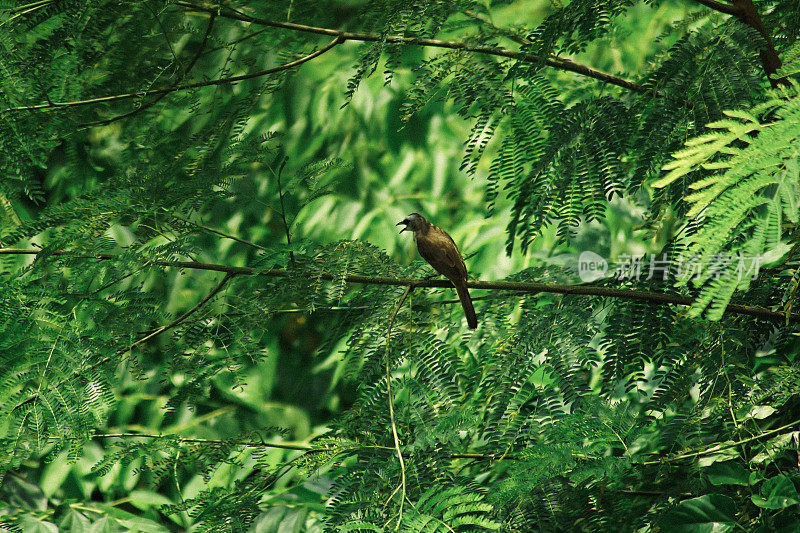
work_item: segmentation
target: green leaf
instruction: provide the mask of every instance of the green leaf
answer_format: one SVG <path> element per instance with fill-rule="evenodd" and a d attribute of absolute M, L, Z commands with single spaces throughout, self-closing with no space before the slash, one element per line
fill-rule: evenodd
<path fill-rule="evenodd" d="M 111 520 L 115 524 L 121 524 L 127 531 L 134 530 L 146 533 L 164 533 L 168 531 L 166 527 L 147 519 L 128 512 L 113 506 L 104 504 L 96 506 L 108 514 L 106 518 L 110 521 L 108 527 L 112 527 Z"/>
<path fill-rule="evenodd" d="M 713 447 L 705 451 L 704 455 L 698 459 L 698 465 L 701 467 L 706 467 L 718 462 L 722 462 L 734 459 L 738 459 L 740 455 L 735 446 L 730 446 L 734 442 L 729 440 L 724 442 L 719 443 Z"/>
<path fill-rule="evenodd" d="M 753 503 L 759 507 L 767 509 L 782 509 L 800 503 L 797 490 L 792 481 L 787 476 L 779 475 L 765 481 L 761 489 L 761 496 L 756 495 L 750 496 Z"/>
<path fill-rule="evenodd" d="M 91 533 L 115 533 L 124 531 L 117 521 L 111 518 L 106 516 L 93 523 L 91 529 Z"/>
<path fill-rule="evenodd" d="M 90 531 L 90 522 L 88 518 L 79 512 L 71 508 L 69 508 L 59 520 L 58 523 L 59 530 L 64 531 L 68 531 L 74 533 L 82 533 Z"/>
<path fill-rule="evenodd" d="M 21 521 L 21 530 L 26 532 L 35 533 L 57 533 L 58 529 L 56 525 L 50 522 L 45 521 L 41 521 L 32 516 L 25 516 Z"/>
<path fill-rule="evenodd" d="M 762 451 L 750 460 L 754 463 L 761 464 L 768 461 L 772 461 L 793 444 L 793 436 L 794 432 L 789 432 L 775 437 L 766 442 L 762 446 Z"/>
<path fill-rule="evenodd" d="M 750 472 L 736 461 L 728 461 L 724 462 L 719 462 L 711 464 L 706 470 L 707 475 L 710 483 L 714 485 L 720 485 L 729 484 L 747 486 L 749 485 L 749 480 Z"/>
<path fill-rule="evenodd" d="M 755 405 L 744 418 L 762 419 L 767 417 L 777 411 L 774 407 L 767 405 Z"/>
<path fill-rule="evenodd" d="M 144 510 L 151 507 L 158 507 L 162 505 L 168 505 L 173 502 L 168 498 L 160 494 L 151 491 L 139 490 L 130 492 L 129 500 L 132 505 L 140 509 Z"/>
<path fill-rule="evenodd" d="M 65 453 L 62 453 L 45 467 L 40 482 L 40 486 L 45 495 L 52 497 L 55 492 L 63 483 L 72 468 L 74 464 L 68 461 Z"/>
<path fill-rule="evenodd" d="M 758 471 L 754 471 L 750 473 L 749 480 L 749 485 L 755 485 L 762 481 L 763 481 L 764 477 L 761 472 Z"/>
<path fill-rule="evenodd" d="M 374 524 L 372 524 L 367 522 L 360 521 L 356 522 L 352 522 L 340 527 L 337 531 L 344 532 L 363 531 L 367 531 L 382 532 L 383 528 Z"/>
<path fill-rule="evenodd" d="M 730 497 L 720 494 L 709 494 L 704 496 L 683 501 L 674 508 L 666 513 L 662 519 L 662 530 L 674 533 L 687 532 L 696 533 L 726 531 L 730 528 L 721 529 L 721 525 L 733 527 L 736 509 L 734 501 Z"/>

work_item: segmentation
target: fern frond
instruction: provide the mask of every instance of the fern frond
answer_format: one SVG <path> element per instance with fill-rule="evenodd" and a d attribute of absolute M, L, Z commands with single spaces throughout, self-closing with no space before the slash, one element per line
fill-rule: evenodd
<path fill-rule="evenodd" d="M 681 237 L 679 245 L 707 267 L 692 281 L 703 288 L 692 310 L 694 317 L 709 307 L 709 316 L 718 320 L 735 290 L 748 288 L 763 256 L 769 252 L 776 256 L 767 261 L 779 259 L 785 252 L 781 252 L 785 228 L 797 226 L 800 197 L 800 152 L 796 149 L 800 127 L 800 107 L 795 86 L 787 93 L 775 94 L 774 98 L 749 110 L 725 112 L 731 119 L 713 122 L 707 127 L 718 130 L 692 139 L 686 143 L 687 148 L 673 154 L 675 161 L 664 166 L 669 173 L 652 185 L 659 188 L 668 187 L 681 177 L 691 174 L 694 178 L 688 185 L 694 192 L 685 197 L 689 207 L 687 215 L 696 219 L 697 228 Z"/>

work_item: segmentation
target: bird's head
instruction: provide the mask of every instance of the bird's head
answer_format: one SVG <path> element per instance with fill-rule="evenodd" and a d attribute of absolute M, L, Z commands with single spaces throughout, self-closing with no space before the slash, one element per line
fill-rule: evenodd
<path fill-rule="evenodd" d="M 399 232 L 401 233 L 404 231 L 409 230 L 413 232 L 416 232 L 424 228 L 428 223 L 426 219 L 422 215 L 418 213 L 412 213 L 396 225 L 402 225 L 406 226 Z"/>

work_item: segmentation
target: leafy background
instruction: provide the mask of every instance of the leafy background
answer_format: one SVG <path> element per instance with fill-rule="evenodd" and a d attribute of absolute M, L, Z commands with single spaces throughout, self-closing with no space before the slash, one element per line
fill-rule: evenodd
<path fill-rule="evenodd" d="M 797 327 L 721 313 L 736 289 L 741 303 L 792 309 L 798 271 L 789 251 L 797 240 L 797 100 L 792 92 L 772 94 L 758 59 L 759 36 L 730 17 L 687 2 L 572 2 L 567 10 L 543 1 L 447 4 L 292 3 L 288 5 L 230 5 L 253 16 L 343 29 L 427 36 L 561 54 L 668 95 L 656 100 L 564 71 L 418 47 L 346 42 L 292 71 L 151 97 L 29 112 L 8 108 L 125 93 L 271 68 L 321 47 L 328 39 L 246 25 L 170 3 L 54 2 L 2 5 L 2 190 L 4 247 L 44 249 L 36 256 L 2 255 L 2 346 L 3 524 L 20 530 L 203 531 L 442 530 L 785 529 L 797 528 Z M 628 283 L 628 288 L 701 294 L 689 315 L 676 308 L 611 298 L 473 291 L 483 326 L 474 334 L 465 333 L 450 290 L 416 290 L 393 317 L 403 289 L 345 284 L 345 274 L 416 276 L 432 273 L 394 224 L 410 212 L 421 211 L 458 241 L 474 278 L 576 284 L 575 256 L 588 249 L 612 260 L 633 253 L 774 251 L 773 274 L 741 287 L 723 275 L 702 286 Z M 756 2 L 792 72 L 797 7 L 787 2 Z M 158 261 L 180 260 L 293 271 L 289 278 L 250 277 L 160 266 Z M 394 451 L 385 364 L 407 463 L 400 464 Z M 222 281 L 219 293 L 175 328 L 141 341 L 203 300 Z M 684 141 L 697 135 L 740 131 L 720 149 L 706 136 L 681 152 Z M 742 238 L 732 242 L 700 216 L 700 202 L 718 207 L 706 217 Z M 712 173 L 720 190 L 714 197 L 690 197 Z M 761 197 L 741 215 L 727 215 L 733 202 Z M 87 260 L 87 256 L 114 253 L 114 261 Z"/>

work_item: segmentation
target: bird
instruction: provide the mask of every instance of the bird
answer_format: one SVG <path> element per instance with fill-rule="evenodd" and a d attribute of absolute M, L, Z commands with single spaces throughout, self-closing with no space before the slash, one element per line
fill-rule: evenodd
<path fill-rule="evenodd" d="M 400 232 L 411 230 L 420 255 L 439 273 L 443 275 L 453 283 L 465 313 L 469 329 L 476 329 L 478 323 L 474 308 L 467 287 L 467 272 L 465 263 L 456 244 L 449 234 L 429 221 L 419 213 L 412 213 L 396 225 L 405 225 Z"/>

